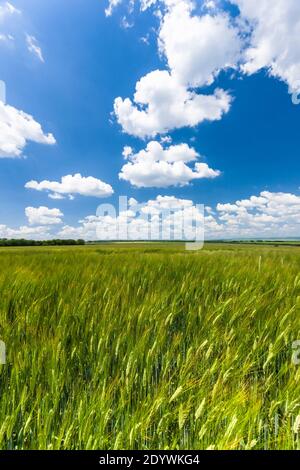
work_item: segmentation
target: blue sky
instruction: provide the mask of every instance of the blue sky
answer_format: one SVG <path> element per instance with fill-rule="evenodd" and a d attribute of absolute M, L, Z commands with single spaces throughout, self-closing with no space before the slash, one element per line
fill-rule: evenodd
<path fill-rule="evenodd" d="M 35 133 L 16 149 L 3 151 L 14 137 L 4 132 L 1 140 L 1 120 L 8 119 L 0 115 L 0 202 L 0 236 L 25 236 L 35 238 L 52 235 L 89 237 L 80 221 L 96 212 L 97 207 L 102 201 L 116 203 L 119 194 L 141 201 L 155 200 L 159 194 L 206 204 L 210 236 L 215 239 L 223 236 L 299 236 L 297 222 L 300 206 L 299 176 L 300 164 L 298 140 L 299 136 L 300 106 L 293 104 L 290 91 L 296 87 L 300 79 L 300 42 L 295 18 L 300 19 L 300 9 L 294 0 L 274 0 L 274 12 L 252 11 L 245 0 L 226 2 L 198 2 L 194 9 L 187 0 L 156 2 L 143 12 L 137 0 L 132 12 L 129 1 L 122 1 L 107 15 L 107 0 L 13 0 L 9 3 L 0 1 L 0 77 L 7 85 L 6 105 L 14 108 L 14 115 L 22 111 L 29 114 L 43 129 Z M 155 105 L 160 118 L 147 115 L 134 118 L 134 108 L 144 111 L 147 106 L 134 103 L 133 97 L 137 82 L 155 70 L 165 71 L 167 81 L 174 76 L 179 89 L 214 98 L 216 89 L 222 89 L 228 98 L 216 101 L 221 116 L 202 121 L 188 114 L 185 121 L 175 107 L 171 117 L 166 118 L 162 82 L 157 81 L 161 95 Z M 204 52 L 197 51 L 197 41 L 183 37 L 183 50 L 178 54 L 179 44 L 171 37 L 167 22 L 173 27 L 179 23 L 176 8 L 184 8 L 187 22 L 196 17 L 199 25 L 199 38 L 207 40 Z M 57 199 L 48 198 L 50 189 L 36 190 L 41 182 L 60 183 L 63 176 L 79 174 L 84 178 L 92 177 L 104 184 L 104 198 L 99 197 L 99 189 L 81 189 L 79 179 L 75 190 L 69 192 L 56 184 L 60 191 L 50 191 Z M 180 151 L 182 174 L 173 174 L 174 159 L 152 167 L 154 150 L 141 154 L 153 142 L 164 160 L 166 150 Z M 276 7 L 281 14 L 283 32 L 279 39 L 270 32 L 270 14 L 276 22 Z M 270 42 L 274 48 L 272 60 L 262 55 Z M 228 45 L 217 53 L 213 41 L 228 41 Z M 114 99 L 122 97 L 122 109 L 114 110 Z M 262 198 L 245 213 L 252 196 Z M 159 52 L 157 42 L 162 30 L 165 43 Z M 126 98 L 131 99 L 132 109 L 128 111 L 123 105 Z M 147 93 L 157 79 L 164 78 L 150 76 Z M 235 24 L 235 15 L 247 25 L 242 27 Z M 197 156 L 188 160 L 186 152 L 192 149 Z M 182 63 L 188 54 L 192 55 L 184 69 Z M 122 154 L 124 147 L 129 148 L 126 162 Z M 127 164 L 123 179 L 119 177 L 122 167 Z M 36 182 L 29 189 L 24 186 L 31 181 Z M 203 167 L 196 171 L 196 159 Z M 167 172 L 163 177 L 159 172 L 164 168 Z M 203 17 L 212 18 L 204 25 Z M 9 126 L 18 126 L 14 120 Z M 143 162 L 151 157 L 148 165 Z"/>

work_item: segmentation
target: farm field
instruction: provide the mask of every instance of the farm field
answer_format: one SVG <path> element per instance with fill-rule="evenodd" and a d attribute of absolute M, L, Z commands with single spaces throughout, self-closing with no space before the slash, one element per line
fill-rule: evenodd
<path fill-rule="evenodd" d="M 0 449 L 300 449 L 300 366 L 293 361 L 293 342 L 300 339 L 300 248 L 295 246 L 207 244 L 201 252 L 187 252 L 181 244 L 112 244 L 76 247 L 0 248 L 0 339 L 6 343 L 8 363 L 0 366 Z"/>

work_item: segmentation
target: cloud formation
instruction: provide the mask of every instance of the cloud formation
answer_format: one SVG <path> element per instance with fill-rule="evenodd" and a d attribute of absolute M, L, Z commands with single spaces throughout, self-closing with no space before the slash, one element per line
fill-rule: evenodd
<path fill-rule="evenodd" d="M 26 226 L 22 226 L 18 228 L 11 228 L 5 225 L 0 225 L 0 238 L 12 238 L 19 239 L 23 238 L 28 239 L 48 239 L 52 237 L 49 231 L 48 227 L 43 226 L 33 227 Z"/>
<path fill-rule="evenodd" d="M 158 39 L 160 52 L 165 56 L 172 75 L 183 85 L 191 87 L 199 87 L 212 84 L 220 71 L 231 67 L 235 67 L 240 58 L 241 42 L 238 29 L 232 23 L 230 16 L 223 12 L 212 15 L 207 13 L 201 16 L 194 15 L 191 4 L 181 1 L 167 11 L 161 23 Z"/>
<path fill-rule="evenodd" d="M 49 193 L 49 197 L 53 199 L 60 199 L 66 196 L 71 197 L 75 195 L 87 196 L 91 196 L 99 198 L 109 197 L 114 193 L 113 188 L 99 179 L 92 177 L 93 176 L 85 177 L 78 173 L 74 175 L 67 175 L 62 177 L 60 182 L 46 180 L 39 182 L 33 180 L 26 183 L 25 188 L 40 191 L 45 191 Z"/>
<path fill-rule="evenodd" d="M 264 191 L 258 195 L 254 195 L 244 200 L 240 200 L 233 203 L 218 203 L 215 208 L 206 207 L 205 214 L 205 239 L 224 239 L 275 238 L 300 237 L 300 196 L 289 193 L 275 193 Z M 98 215 L 88 216 L 79 222 L 78 226 L 74 227 L 67 225 L 62 228 L 58 235 L 63 238 L 83 238 L 87 240 L 94 240 L 101 239 L 100 234 L 105 235 L 107 239 L 116 239 L 116 225 L 128 224 L 129 229 L 136 239 L 146 239 L 149 234 L 149 219 L 136 219 L 136 209 L 137 201 L 131 200 L 127 211 L 122 211 L 118 214 Z M 145 216 L 153 217 L 153 231 L 157 230 L 156 217 L 160 211 L 170 209 L 178 213 L 184 209 L 187 221 L 197 220 L 201 223 L 202 213 L 198 206 L 191 200 L 178 199 L 174 196 L 158 196 L 154 199 L 141 204 Z M 172 219 L 174 229 L 179 228 L 176 217 Z M 171 232 L 171 238 L 177 232 Z M 165 236 L 170 236 L 168 231 Z"/>
<path fill-rule="evenodd" d="M 250 36 L 249 44 L 245 51 L 244 62 L 241 67 L 243 72 L 247 74 L 253 74 L 264 68 L 266 68 L 271 76 L 275 77 L 287 83 L 291 90 L 300 88 L 300 50 L 299 46 L 300 28 L 300 4 L 299 0 L 262 0 L 258 2 L 253 2 L 253 0 L 231 0 L 231 2 L 239 7 L 242 19 L 248 22 L 248 28 L 250 25 Z"/>
<path fill-rule="evenodd" d="M 174 196 L 158 196 L 141 204 L 132 198 L 128 201 L 128 205 L 120 210 L 104 203 L 102 211 L 98 209 L 97 215 L 90 215 L 79 221 L 77 226 L 65 225 L 58 231 L 53 231 L 54 227 L 62 222 L 63 214 L 57 209 L 50 209 L 46 207 L 34 208 L 25 208 L 29 223 L 35 226 L 22 226 L 18 228 L 11 228 L 5 225 L 0 225 L 0 238 L 31 238 L 36 239 L 59 238 L 82 238 L 86 240 L 116 240 L 116 227 L 122 230 L 128 230 L 132 239 L 140 240 L 149 238 L 149 234 L 161 239 L 179 239 L 180 231 L 182 227 L 182 213 L 184 214 L 185 226 L 187 238 L 193 239 L 195 221 L 201 225 L 203 221 L 203 212 L 201 206 L 188 199 L 181 199 Z M 292 193 L 277 193 L 264 191 L 247 199 L 232 202 L 221 202 L 214 207 L 205 207 L 205 239 L 260 239 L 300 237 L 300 196 Z M 165 227 L 160 225 L 160 214 L 167 214 Z"/>
<path fill-rule="evenodd" d="M 33 54 L 43 63 L 45 62 L 43 55 L 42 50 L 38 43 L 37 39 L 33 36 L 28 34 L 26 34 L 26 42 L 28 50 Z"/>
<path fill-rule="evenodd" d="M 54 209 L 50 209 L 44 206 L 41 206 L 37 208 L 31 207 L 27 207 L 25 210 L 26 217 L 28 218 L 28 223 L 31 225 L 54 225 L 61 224 L 62 222 L 63 213 L 59 209 L 55 208 Z"/>
<path fill-rule="evenodd" d="M 21 13 L 21 11 L 14 7 L 11 3 L 7 2 L 3 2 L 0 6 L 0 28 L 3 29 L 3 24 L 6 23 L 9 18 Z M 0 30 L 0 43 L 7 44 L 14 40 L 14 36 L 6 31 Z"/>
<path fill-rule="evenodd" d="M 209 213 L 206 222 L 207 235 L 213 238 L 217 238 L 217 233 L 222 238 L 231 238 L 264 237 L 268 238 L 285 237 L 300 237 L 300 196 L 289 193 L 273 193 L 268 191 L 264 191 L 258 196 L 252 196 L 248 199 L 236 201 L 235 203 L 219 203 L 214 213 Z"/>
<path fill-rule="evenodd" d="M 167 7 L 162 17 L 158 37 L 159 52 L 167 60 L 168 70 L 153 70 L 138 81 L 133 99 L 117 97 L 115 101 L 114 109 L 117 120 L 124 132 L 142 138 L 151 137 L 184 127 L 193 127 L 205 121 L 213 121 L 220 120 L 224 114 L 229 111 L 231 103 L 231 96 L 223 90 L 216 89 L 213 94 L 200 94 L 196 88 L 212 84 L 215 78 L 221 70 L 234 66 L 239 57 L 241 45 L 238 30 L 233 26 L 229 15 L 222 13 L 213 16 L 208 14 L 198 16 L 194 14 L 194 3 L 187 1 L 168 0 L 162 3 Z M 156 2 L 142 2 L 141 8 L 146 9 Z"/>
<path fill-rule="evenodd" d="M 165 148 L 158 142 L 152 141 L 147 144 L 146 149 L 134 154 L 130 148 L 125 147 L 123 154 L 125 158 L 128 162 L 123 166 L 119 176 L 120 179 L 128 181 L 133 185 L 137 187 L 155 187 L 184 186 L 197 179 L 210 178 L 215 178 L 220 175 L 220 171 L 211 169 L 206 163 L 196 162 L 200 156 L 195 150 L 186 144 L 174 145 Z M 193 169 L 188 164 L 195 162 Z"/>
<path fill-rule="evenodd" d="M 142 138 L 149 137 L 154 137 L 158 134 L 164 134 L 171 130 L 189 126 L 193 127 L 204 121 L 211 121 L 220 120 L 224 114 L 230 110 L 231 98 L 224 90 L 217 89 L 213 95 L 198 94 L 182 85 L 166 70 L 156 70 L 143 77 L 136 85 L 136 90 L 133 101 L 129 98 L 122 99 L 121 97 L 116 98 L 114 105 L 114 110 L 118 121 L 125 133 Z"/>
<path fill-rule="evenodd" d="M 9 34 L 0 33 L 0 41 L 5 42 L 13 41 L 14 39 L 15 38 L 11 35 Z"/>
<path fill-rule="evenodd" d="M 122 1 L 123 0 L 109 0 L 107 8 L 105 10 L 105 15 L 110 17 L 113 11 Z"/>
<path fill-rule="evenodd" d="M 0 5 L 0 22 L 4 20 L 5 18 L 5 17 L 20 13 L 20 10 L 19 10 L 10 3 L 10 2 L 7 1 Z"/>
<path fill-rule="evenodd" d="M 97 215 L 87 217 L 81 221 L 79 226 L 75 227 L 65 225 L 59 233 L 59 236 L 63 238 L 83 238 L 87 240 L 155 240 L 161 239 L 166 240 L 192 240 L 198 232 L 194 225 L 196 223 L 203 227 L 203 211 L 194 205 L 192 201 L 177 198 L 173 196 L 157 196 L 157 198 L 140 204 L 134 199 L 129 200 L 129 206 L 118 212 L 112 207 L 105 206 L 102 211 L 98 211 Z"/>
<path fill-rule="evenodd" d="M 54 136 L 51 133 L 45 134 L 40 124 L 30 115 L 11 106 L 4 104 L 0 99 L 0 158 L 15 158 L 21 156 L 26 145 L 29 141 L 41 144 L 52 145 L 56 143 Z"/>
<path fill-rule="evenodd" d="M 239 14 L 234 18 L 228 10 L 224 10 L 220 2 L 207 1 L 202 4 L 202 8 L 188 0 L 140 0 L 141 11 L 155 5 L 160 18 L 160 26 L 158 32 L 158 46 L 160 54 L 167 61 L 168 70 L 151 72 L 141 79 L 136 85 L 136 92 L 134 98 L 117 98 L 115 102 L 115 111 L 118 121 L 125 132 L 140 137 L 152 136 L 180 127 L 197 125 L 205 119 L 216 120 L 229 110 L 230 101 L 225 109 L 221 105 L 221 112 L 217 118 L 207 112 L 206 103 L 197 100 L 197 108 L 202 108 L 202 118 L 185 113 L 181 116 L 183 105 L 188 100 L 184 97 L 190 92 L 196 93 L 195 89 L 213 83 L 220 71 L 232 68 L 240 70 L 243 74 L 251 75 L 265 68 L 271 76 L 286 82 L 291 92 L 300 89 L 300 51 L 298 46 L 300 33 L 300 0 L 273 0 L 271 6 L 269 0 L 261 0 L 257 2 L 250 0 L 230 0 L 239 10 Z M 179 107 L 173 106 L 177 92 L 179 92 Z M 171 107 L 174 114 L 167 112 Z M 158 91 L 162 85 L 160 95 Z"/>

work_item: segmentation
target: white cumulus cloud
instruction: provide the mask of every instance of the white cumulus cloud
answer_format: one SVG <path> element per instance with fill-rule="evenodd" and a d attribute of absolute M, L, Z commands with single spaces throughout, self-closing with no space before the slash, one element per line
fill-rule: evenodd
<path fill-rule="evenodd" d="M 239 7 L 242 18 L 249 22 L 251 30 L 250 43 L 245 52 L 245 59 L 241 69 L 247 74 L 252 74 L 264 68 L 268 69 L 270 75 L 286 82 L 291 89 L 298 89 L 300 81 L 300 49 L 299 45 L 300 31 L 300 4 L 299 0 L 260 0 L 256 2 L 252 0 L 231 0 L 231 3 L 235 4 Z"/>
<path fill-rule="evenodd" d="M 158 142 L 152 141 L 147 144 L 147 148 L 135 154 L 126 147 L 123 154 L 128 162 L 123 166 L 119 178 L 128 181 L 133 185 L 137 187 L 158 187 L 181 186 L 188 185 L 192 180 L 207 178 L 214 178 L 220 175 L 220 171 L 211 169 L 206 163 L 196 162 L 200 156 L 195 150 L 186 144 L 174 145 L 165 148 Z M 187 166 L 193 162 L 195 167 Z"/>
<path fill-rule="evenodd" d="M 13 158 L 21 156 L 24 148 L 29 141 L 42 144 L 52 145 L 56 143 L 54 136 L 51 134 L 45 134 L 40 124 L 30 115 L 11 106 L 4 104 L 0 99 L 0 158 Z"/>
<path fill-rule="evenodd" d="M 156 70 L 143 77 L 136 85 L 136 90 L 133 103 L 129 98 L 123 99 L 119 97 L 115 99 L 114 108 L 118 122 L 126 133 L 142 138 L 147 137 L 153 137 L 160 133 L 167 133 L 169 130 L 188 126 L 192 127 L 206 120 L 211 121 L 220 120 L 224 114 L 230 110 L 231 98 L 224 90 L 217 89 L 213 95 L 198 94 L 182 85 L 166 70 Z"/>
<path fill-rule="evenodd" d="M 195 126 L 206 119 L 213 121 L 222 117 L 230 109 L 230 96 L 222 91 L 222 99 L 214 99 L 215 95 L 203 97 L 197 88 L 213 83 L 220 72 L 229 68 L 239 69 L 243 74 L 249 75 L 264 69 L 268 71 L 269 75 L 287 83 L 291 92 L 300 91 L 300 50 L 298 46 L 300 34 L 300 0 L 261 0 L 257 2 L 253 0 L 229 0 L 239 8 L 239 14 L 233 17 L 222 2 L 206 1 L 201 5 L 188 0 L 140 0 L 141 11 L 157 4 L 155 11 L 161 21 L 158 31 L 158 45 L 161 56 L 166 59 L 168 69 L 150 72 L 138 81 L 133 99 L 117 97 L 114 106 L 116 117 L 125 132 L 138 137 L 153 137 L 157 134 L 185 126 Z"/>
<path fill-rule="evenodd" d="M 111 196 L 114 192 L 112 187 L 99 179 L 92 177 L 93 176 L 85 177 L 78 173 L 74 175 L 67 175 L 62 177 L 60 182 L 46 180 L 39 182 L 33 180 L 26 183 L 25 188 L 32 189 L 39 191 L 46 191 L 50 193 L 49 196 L 53 199 L 60 199 L 66 196 L 82 195 L 83 196 L 92 196 L 100 198 Z"/>
<path fill-rule="evenodd" d="M 29 239 L 47 239 L 51 238 L 48 227 L 44 226 L 32 227 L 26 226 L 22 226 L 18 228 L 11 228 L 5 225 L 1 224 L 0 227 L 0 238 L 14 238 L 18 239 L 22 238 Z"/>
<path fill-rule="evenodd" d="M 233 203 L 219 203 L 216 208 L 216 212 L 212 213 L 210 212 L 206 219 L 206 233 L 209 238 L 217 238 L 218 233 L 220 238 L 258 238 L 299 237 L 300 233 L 300 196 L 289 193 L 275 193 L 267 191 L 263 191 L 257 196 L 251 196 L 249 199 L 239 200 Z"/>
<path fill-rule="evenodd" d="M 193 8 L 188 4 L 184 2 L 178 2 L 175 6 L 170 9 L 163 18 L 159 35 L 159 42 L 160 52 L 164 54 L 167 60 L 168 64 L 173 76 L 182 84 L 188 86 L 197 87 L 213 83 L 215 78 L 221 70 L 231 67 L 235 67 L 239 59 L 241 47 L 241 42 L 238 29 L 233 25 L 229 15 L 225 13 L 219 13 L 215 15 L 207 14 L 199 16 L 193 14 Z"/>
<path fill-rule="evenodd" d="M 238 239 L 255 238 L 262 239 L 300 237 L 300 196 L 292 193 L 280 193 L 264 191 L 259 194 L 233 203 L 218 203 L 216 208 L 206 207 L 205 224 L 205 239 Z M 165 220 L 170 223 L 171 231 L 161 232 L 165 239 L 174 239 L 181 224 L 180 211 L 184 211 L 184 215 L 187 222 L 187 235 L 192 234 L 192 223 L 198 221 L 201 225 L 203 215 L 200 207 L 191 200 L 178 199 L 174 196 L 158 196 L 154 199 L 140 204 L 133 200 L 126 210 L 105 215 L 91 215 L 80 221 L 78 227 L 64 226 L 58 235 L 64 238 L 83 238 L 88 240 L 105 239 L 116 239 L 116 227 L 126 227 L 133 239 L 147 239 L 150 233 L 158 234 L 159 215 L 167 211 L 172 211 Z M 138 217 L 137 208 L 140 213 L 144 214 L 144 218 Z"/>
<path fill-rule="evenodd" d="M 158 38 L 158 46 L 160 54 L 166 58 L 168 70 L 155 70 L 142 77 L 136 84 L 136 89 L 133 98 L 116 98 L 114 104 L 115 115 L 124 132 L 141 138 L 154 137 L 158 134 L 164 134 L 172 130 L 184 127 L 193 127 L 205 121 L 213 121 L 220 120 L 224 114 L 229 111 L 232 99 L 228 93 L 223 90 L 217 89 L 211 94 L 204 94 L 199 92 L 198 88 L 203 86 L 212 84 L 221 70 L 236 66 L 240 56 L 241 42 L 239 31 L 227 13 L 219 12 L 213 15 L 207 13 L 199 15 L 194 13 L 195 7 L 194 3 L 184 0 L 168 0 L 160 3 L 165 7 L 161 16 Z M 141 4 L 142 11 L 156 2 L 146 1 Z"/>
<path fill-rule="evenodd" d="M 37 208 L 31 207 L 26 207 L 25 212 L 26 216 L 30 225 L 52 225 L 61 224 L 62 222 L 63 213 L 57 208 L 50 209 L 47 207 L 42 206 Z"/>
<path fill-rule="evenodd" d="M 136 201 L 131 199 L 126 210 L 122 210 L 119 212 L 112 207 L 109 213 L 88 216 L 84 219 L 80 221 L 78 227 L 73 227 L 66 224 L 59 233 L 59 236 L 63 238 L 83 238 L 87 240 L 119 240 L 123 239 L 142 240 L 156 239 L 175 240 L 173 239 L 191 240 L 195 238 L 196 231 L 194 226 L 195 222 L 203 225 L 204 220 L 202 210 L 194 205 L 192 201 L 177 198 L 173 196 L 157 196 L 157 198 L 140 204 Z"/>

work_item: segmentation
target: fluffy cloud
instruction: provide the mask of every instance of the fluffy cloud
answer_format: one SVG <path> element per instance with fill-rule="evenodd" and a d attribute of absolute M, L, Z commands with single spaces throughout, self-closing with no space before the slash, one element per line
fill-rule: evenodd
<path fill-rule="evenodd" d="M 217 215 L 210 212 L 206 219 L 206 228 L 207 236 L 211 238 L 217 238 L 216 234 L 220 233 L 220 238 L 229 238 L 266 237 L 270 238 L 283 237 L 298 237 L 300 232 L 300 196 L 288 193 L 275 193 L 264 191 L 258 196 L 253 196 L 248 199 L 236 201 L 235 203 L 217 204 Z"/>
<path fill-rule="evenodd" d="M 194 15 L 194 3 L 187 1 L 168 0 L 161 3 L 165 6 L 164 14 L 161 18 L 161 23 L 158 37 L 159 51 L 166 59 L 168 66 L 168 70 L 158 70 L 148 73 L 137 82 L 136 89 L 133 99 L 117 97 L 115 101 L 114 109 L 117 119 L 123 130 L 127 133 L 141 138 L 150 137 L 166 133 L 171 130 L 184 127 L 193 127 L 206 120 L 211 121 L 219 120 L 230 110 L 231 98 L 224 90 L 215 90 L 214 94 L 209 95 L 197 93 L 196 88 L 211 84 L 220 71 L 229 67 L 234 67 L 239 59 L 241 46 L 241 42 L 237 28 L 233 26 L 229 15 L 225 13 Z M 153 1 L 144 1 L 141 5 L 142 10 L 156 3 Z"/>
<path fill-rule="evenodd" d="M 55 137 L 51 134 L 45 134 L 41 126 L 31 115 L 6 104 L 0 96 L 0 158 L 15 158 L 21 156 L 26 145 L 30 141 L 37 143 L 51 145 L 55 144 Z M 9 2 L 5 2 L 0 5 L 0 25 L 8 17 L 22 13 L 17 9 Z M 43 60 L 42 52 L 33 36 L 27 35 L 26 38 L 28 49 L 39 57 L 40 60 Z M 10 34 L 0 31 L 0 42 L 6 42 L 14 40 L 14 37 Z"/>
<path fill-rule="evenodd" d="M 267 68 L 271 76 L 276 77 L 286 82 L 291 89 L 299 89 L 300 81 L 300 50 L 299 46 L 300 28 L 300 4 L 299 0 L 274 0 L 271 2 L 268 0 L 261 0 L 257 3 L 252 0 L 230 0 L 239 7 L 242 18 L 250 23 L 251 31 L 250 43 L 245 53 L 245 62 L 242 67 L 243 71 L 248 74 L 252 74 L 263 68 Z"/>
<path fill-rule="evenodd" d="M 212 84 L 220 71 L 232 67 L 239 69 L 246 74 L 253 74 L 264 68 L 268 70 L 270 75 L 286 82 L 291 92 L 300 91 L 300 51 L 298 45 L 300 33 L 300 0 L 273 0 L 271 6 L 269 0 L 262 0 L 258 2 L 251 0 L 229 0 L 239 8 L 240 14 L 235 18 L 221 8 L 221 2 L 205 1 L 195 14 L 195 3 L 188 0 L 140 0 L 141 9 L 144 10 L 155 4 L 160 5 L 160 26 L 158 34 L 159 51 L 168 63 L 168 70 L 151 72 L 142 78 L 136 85 L 136 92 L 133 99 L 116 98 L 114 107 L 117 120 L 125 132 L 138 137 L 152 137 L 159 133 L 165 133 L 169 130 L 187 126 L 195 126 L 203 121 L 220 119 L 230 109 L 230 97 L 224 92 L 219 95 L 206 96 L 196 93 L 195 89 L 204 85 Z"/>
<path fill-rule="evenodd" d="M 58 235 L 52 232 L 50 228 L 62 223 L 63 214 L 58 208 L 51 209 L 42 206 L 37 208 L 31 207 L 27 207 L 25 210 L 25 214 L 28 220 L 29 226 L 25 225 L 17 228 L 12 228 L 2 224 L 0 226 L 0 238 L 14 238 L 18 239 L 22 238 L 29 239 L 48 239 L 56 237 Z"/>
<path fill-rule="evenodd" d="M 191 5 L 181 1 L 168 10 L 162 21 L 161 28 L 159 34 L 159 42 L 160 52 L 165 55 L 172 74 L 181 84 L 193 87 L 197 87 L 213 83 L 220 70 L 235 66 L 239 59 L 241 47 L 241 42 L 237 28 L 233 26 L 229 15 L 221 13 L 215 15 L 205 14 L 202 16 L 193 15 Z"/>
<path fill-rule="evenodd" d="M 64 215 L 58 212 L 49 214 L 49 208 L 38 208 L 39 213 L 30 213 L 32 223 L 39 223 L 39 226 L 23 226 L 19 228 L 10 228 L 5 225 L 0 225 L 0 238 L 32 238 L 37 239 L 58 238 L 82 238 L 86 240 L 117 240 L 120 233 L 120 239 L 133 239 L 137 240 L 146 239 L 194 239 L 195 233 L 195 222 L 199 224 L 200 232 L 205 222 L 205 239 L 277 238 L 299 237 L 300 229 L 300 196 L 289 193 L 275 193 L 264 191 L 258 195 L 254 195 L 245 200 L 239 200 L 233 203 L 223 203 L 217 204 L 216 208 L 205 207 L 205 219 L 203 219 L 203 210 L 201 205 L 197 205 L 189 199 L 179 199 L 174 196 L 158 196 L 154 199 L 140 204 L 132 198 L 117 211 L 112 205 L 106 204 L 100 205 L 96 215 L 90 215 L 79 221 L 77 226 L 64 225 L 62 229 L 55 233 L 50 229 L 56 226 L 42 218 L 59 219 Z M 161 221 L 161 215 L 165 217 L 162 225 Z"/>
<path fill-rule="evenodd" d="M 14 238 L 18 239 L 22 238 L 31 239 L 48 239 L 52 237 L 47 227 L 43 226 L 34 227 L 22 226 L 18 228 L 11 228 L 5 225 L 0 225 L 0 238 Z"/>
<path fill-rule="evenodd" d="M 63 238 L 83 238 L 89 240 L 156 240 L 160 239 L 171 240 L 192 240 L 197 236 L 199 228 L 202 235 L 203 231 L 203 224 L 204 218 L 203 211 L 188 200 L 179 199 L 173 196 L 158 196 L 156 199 L 140 204 L 133 199 L 129 200 L 129 204 L 124 207 L 117 213 L 113 206 L 108 205 L 104 205 L 103 210 L 99 206 L 97 215 L 87 217 L 81 221 L 79 226 L 75 227 L 69 226 L 64 226 L 58 235 Z"/>
<path fill-rule="evenodd" d="M 0 99 L 0 158 L 11 158 L 20 157 L 28 141 L 31 141 L 37 143 L 51 145 L 55 144 L 55 139 L 53 135 L 44 133 L 40 124 L 30 115 L 11 106 L 4 104 Z"/>
<path fill-rule="evenodd" d="M 234 65 L 238 59 L 241 46 L 237 29 L 232 26 L 229 15 L 223 13 L 212 15 L 206 14 L 202 16 L 193 15 L 193 4 L 188 1 L 167 0 L 163 3 L 166 8 L 165 13 L 162 17 L 158 40 L 160 53 L 165 56 L 168 64 L 168 70 L 158 70 L 148 73 L 137 82 L 133 100 L 119 97 L 115 99 L 114 108 L 116 117 L 124 132 L 141 138 L 154 137 L 158 134 L 164 134 L 171 130 L 184 127 L 193 127 L 206 120 L 211 121 L 219 120 L 230 110 L 231 98 L 224 90 L 215 90 L 214 94 L 208 95 L 197 93 L 195 88 L 212 83 L 220 71 Z M 141 2 L 142 11 L 156 2 L 150 0 Z"/>
<path fill-rule="evenodd" d="M 124 165 L 119 175 L 120 179 L 128 181 L 133 185 L 137 187 L 156 187 L 183 186 L 196 179 L 209 178 L 214 178 L 220 175 L 220 172 L 212 169 L 205 163 L 195 163 L 194 169 L 186 164 L 196 161 L 200 155 L 186 144 L 174 145 L 165 148 L 158 142 L 152 141 L 147 144 L 146 150 L 142 150 L 136 154 L 131 153 L 130 149 L 126 147 L 123 153 L 125 157 L 129 162 Z"/>
<path fill-rule="evenodd" d="M 33 180 L 26 183 L 25 187 L 29 189 L 34 189 L 38 191 L 45 191 L 50 192 L 49 196 L 53 199 L 60 199 L 67 195 L 71 196 L 76 194 L 84 196 L 92 196 L 100 198 L 111 196 L 114 192 L 111 186 L 92 176 L 84 177 L 79 173 L 74 175 L 67 175 L 62 177 L 60 182 L 46 180 L 39 182 Z"/>
<path fill-rule="evenodd" d="M 187 238 L 193 239 L 193 221 L 197 221 L 201 227 L 203 223 L 202 208 L 189 200 L 179 199 L 173 196 L 158 196 L 157 198 L 141 204 L 134 200 L 129 201 L 129 205 L 118 213 L 114 210 L 88 217 L 81 221 L 77 227 L 64 226 L 58 235 L 64 238 L 81 238 L 92 240 L 102 239 L 117 240 L 118 229 L 123 234 L 126 229 L 133 239 L 149 239 L 152 233 L 157 240 L 159 234 L 161 239 L 180 239 L 180 231 L 182 227 L 182 214 L 184 214 Z M 205 224 L 205 239 L 212 239 L 275 238 L 299 237 L 300 229 L 300 196 L 288 193 L 274 193 L 265 191 L 258 195 L 252 196 L 248 199 L 237 201 L 233 203 L 219 203 L 216 208 L 206 207 Z M 159 214 L 165 214 L 165 211 L 172 211 L 164 218 L 166 225 L 159 228 Z M 137 217 L 137 213 L 144 215 L 144 217 Z"/>
<path fill-rule="evenodd" d="M 26 42 L 28 50 L 37 57 L 40 61 L 44 63 L 45 62 L 44 59 L 41 47 L 39 45 L 37 40 L 34 36 L 27 34 L 26 35 Z"/>
<path fill-rule="evenodd" d="M 63 214 L 58 208 L 50 209 L 46 207 L 42 206 L 37 208 L 31 207 L 26 207 L 25 212 L 26 216 L 30 225 L 54 225 L 62 223 L 61 217 L 63 217 Z"/>
<path fill-rule="evenodd" d="M 196 94 L 196 92 L 189 90 L 178 82 L 168 71 L 156 70 L 143 77 L 136 85 L 136 90 L 133 103 L 129 98 L 123 100 L 120 96 L 115 100 L 114 109 L 118 122 L 126 133 L 143 138 L 149 136 L 153 137 L 159 133 L 167 133 L 169 130 L 188 126 L 192 127 L 206 120 L 211 121 L 220 120 L 224 113 L 228 112 L 230 108 L 231 98 L 225 91 L 217 89 L 213 95 Z"/>

